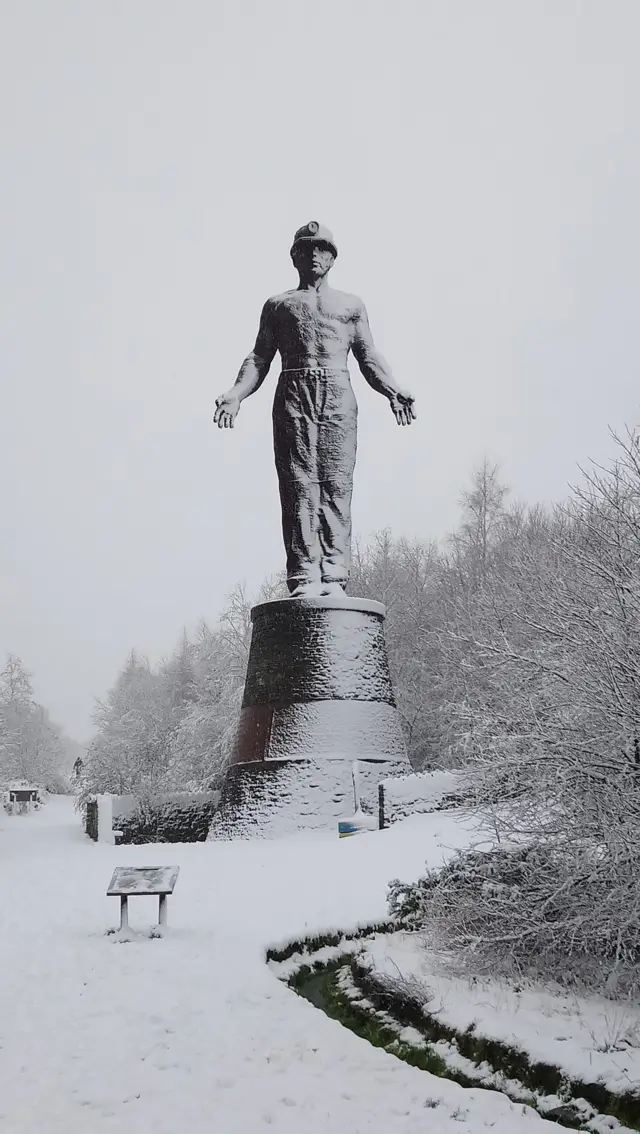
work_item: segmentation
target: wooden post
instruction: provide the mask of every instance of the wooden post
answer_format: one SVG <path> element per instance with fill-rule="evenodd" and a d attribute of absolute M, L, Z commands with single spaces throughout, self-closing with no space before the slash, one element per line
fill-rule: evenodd
<path fill-rule="evenodd" d="M 126 930 L 129 928 L 128 917 L 128 897 L 125 895 L 120 895 L 120 931 Z"/>
<path fill-rule="evenodd" d="M 384 788 L 383 784 L 381 781 L 378 786 L 378 805 L 379 829 L 384 829 L 385 825 Z"/>
<path fill-rule="evenodd" d="M 159 894 L 159 925 L 164 927 L 167 923 L 167 894 Z"/>

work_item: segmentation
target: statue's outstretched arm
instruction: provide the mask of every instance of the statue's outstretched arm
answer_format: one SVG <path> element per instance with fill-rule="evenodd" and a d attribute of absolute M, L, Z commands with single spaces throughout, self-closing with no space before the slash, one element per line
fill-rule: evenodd
<path fill-rule="evenodd" d="M 217 398 L 214 420 L 221 428 L 233 427 L 241 402 L 256 391 L 262 384 L 268 373 L 277 349 L 277 340 L 271 302 L 267 301 L 263 307 L 256 341 L 253 349 L 243 362 L 233 387 L 226 393 Z"/>
<path fill-rule="evenodd" d="M 387 362 L 375 349 L 365 305 L 360 301 L 354 324 L 354 334 L 351 346 L 361 372 L 368 383 L 373 389 L 387 397 L 398 424 L 405 425 L 411 424 L 416 415 L 413 405 L 414 399 L 411 394 L 397 386 Z"/>

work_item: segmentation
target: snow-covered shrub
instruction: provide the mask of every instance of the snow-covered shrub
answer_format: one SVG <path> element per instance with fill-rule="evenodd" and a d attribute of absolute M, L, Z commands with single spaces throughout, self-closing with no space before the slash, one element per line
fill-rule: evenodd
<path fill-rule="evenodd" d="M 640 856 L 623 864 L 612 860 L 603 847 L 598 852 L 586 840 L 580 849 L 541 844 L 473 852 L 460 852 L 445 866 L 408 885 L 395 879 L 389 890 L 389 912 L 407 930 L 424 930 L 432 947 L 455 950 L 475 973 L 516 972 L 554 979 L 562 983 L 608 983 L 610 993 L 637 986 L 640 960 L 640 906 L 636 892 Z"/>
<path fill-rule="evenodd" d="M 190 796 L 182 800 L 178 797 L 171 799 L 141 799 L 134 810 L 125 815 L 114 814 L 114 824 L 122 834 L 118 842 L 136 844 L 161 842 L 174 843 L 205 841 L 217 803 L 217 793 L 212 793 L 199 799 Z"/>

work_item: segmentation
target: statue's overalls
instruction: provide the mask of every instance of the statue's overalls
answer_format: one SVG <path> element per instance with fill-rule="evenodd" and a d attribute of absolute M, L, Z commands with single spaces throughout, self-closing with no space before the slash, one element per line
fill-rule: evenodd
<path fill-rule="evenodd" d="M 290 592 L 300 585 L 320 582 L 346 585 L 349 573 L 351 534 L 351 501 L 357 439 L 357 406 L 347 369 L 304 368 L 283 371 L 278 382 L 273 407 L 274 447 L 282 510 L 282 526 L 287 558 L 287 581 Z"/>

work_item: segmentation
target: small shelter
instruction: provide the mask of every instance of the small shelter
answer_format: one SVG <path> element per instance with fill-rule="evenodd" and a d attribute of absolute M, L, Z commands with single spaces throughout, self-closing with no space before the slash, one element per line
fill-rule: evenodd
<path fill-rule="evenodd" d="M 5 794 L 8 806 L 7 808 L 10 814 L 25 813 L 30 812 L 33 808 L 41 803 L 41 789 L 35 786 L 21 785 L 9 786 Z"/>

